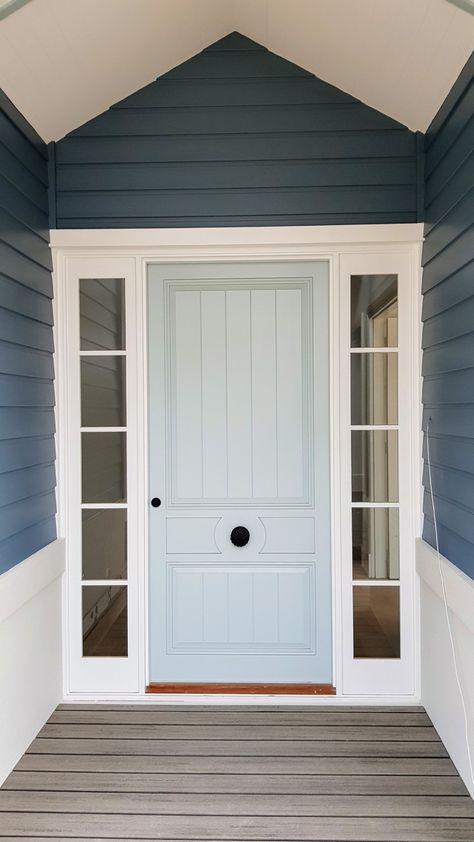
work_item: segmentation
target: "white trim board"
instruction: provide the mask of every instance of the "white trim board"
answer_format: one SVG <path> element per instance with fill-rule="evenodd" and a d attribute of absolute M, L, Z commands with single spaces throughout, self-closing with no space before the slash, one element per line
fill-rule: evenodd
<path fill-rule="evenodd" d="M 472 796 L 474 797 L 474 780 L 471 775 L 466 739 L 466 722 L 456 672 L 459 678 L 467 714 L 467 730 L 471 753 L 474 758 L 474 625 L 473 610 L 474 582 L 459 571 L 444 557 L 440 558 L 449 612 L 450 630 L 448 626 L 441 584 L 437 553 L 427 544 L 420 539 L 417 543 L 417 566 L 421 582 L 421 700 L 437 731 Z"/>
<path fill-rule="evenodd" d="M 397 695 L 347 696 L 335 695 L 331 696 L 275 695 L 260 694 L 256 695 L 208 694 L 124 694 L 117 695 L 109 694 L 71 693 L 64 696 L 61 704 L 117 704 L 128 703 L 145 706 L 154 705 L 199 706 L 220 707 L 228 705 L 251 706 L 274 706 L 289 705 L 315 707 L 322 706 L 351 706 L 355 705 L 372 706 L 421 706 L 420 697 L 412 695 L 404 696 Z"/>
<path fill-rule="evenodd" d="M 293 226 L 244 228 L 136 229 L 53 229 L 50 233 L 51 249 L 87 251 L 97 249 L 113 249 L 115 253 L 127 250 L 170 249 L 170 254 L 185 260 L 190 260 L 188 250 L 206 251 L 202 259 L 209 259 L 209 253 L 216 260 L 220 259 L 219 248 L 241 247 L 248 250 L 249 257 L 254 256 L 253 247 L 257 250 L 271 246 L 279 254 L 287 247 L 301 249 L 301 256 L 314 255 L 314 247 L 337 246 L 337 250 L 356 246 L 421 243 L 423 239 L 423 223 L 408 223 L 404 224 L 318 226 Z M 197 252 L 192 259 L 198 259 Z"/>
<path fill-rule="evenodd" d="M 64 567 L 64 542 L 60 540 L 51 543 L 0 577 L 0 672 L 1 680 L 0 703 L 0 785 L 22 756 L 61 699 L 62 684 L 61 619 L 62 586 L 61 577 Z"/>
<path fill-rule="evenodd" d="M 460 620 L 464 623 L 469 631 L 474 635 L 474 581 L 467 576 L 448 560 L 444 556 L 440 556 L 441 566 L 449 609 Z M 434 592 L 439 598 L 443 600 L 443 592 L 438 563 L 438 557 L 436 551 L 422 539 L 416 539 L 416 553 L 417 571 L 421 578 Z"/>
<path fill-rule="evenodd" d="M 64 572 L 65 563 L 64 556 L 64 539 L 57 539 L 23 561 L 13 567 L 0 576 L 0 623 L 19 610 L 26 603 L 32 599 Z"/>

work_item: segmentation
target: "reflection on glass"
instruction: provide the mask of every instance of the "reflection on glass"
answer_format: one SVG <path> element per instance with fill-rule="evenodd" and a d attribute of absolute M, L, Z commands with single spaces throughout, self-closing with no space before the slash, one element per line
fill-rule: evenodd
<path fill-rule="evenodd" d="M 351 435 L 352 451 L 352 502 L 398 502 L 398 431 L 365 430 L 363 431 L 352 431 Z"/>
<path fill-rule="evenodd" d="M 353 586 L 353 620 L 354 658 L 400 658 L 400 592 L 398 586 Z"/>
<path fill-rule="evenodd" d="M 128 653 L 127 593 L 127 588 L 123 586 L 82 586 L 83 646 L 83 657 L 126 657 Z"/>
<path fill-rule="evenodd" d="M 394 353 L 351 354 L 351 424 L 356 425 L 371 425 L 398 424 L 398 355 Z"/>
<path fill-rule="evenodd" d="M 126 426 L 125 409 L 125 356 L 94 356 L 81 358 L 81 397 L 82 427 Z"/>
<path fill-rule="evenodd" d="M 352 348 L 371 347 L 397 347 L 398 338 L 397 275 L 351 275 L 351 344 Z"/>
<path fill-rule="evenodd" d="M 126 434 L 119 432 L 82 432 L 82 503 L 111 503 L 126 502 Z"/>
<path fill-rule="evenodd" d="M 80 299 L 80 350 L 125 350 L 125 334 L 124 279 L 83 279 L 79 281 Z"/>
<path fill-rule="evenodd" d="M 353 579 L 399 579 L 399 514 L 398 509 L 386 508 L 353 508 L 352 514 Z"/>
<path fill-rule="evenodd" d="M 92 579 L 127 579 L 127 509 L 89 509 L 82 511 L 82 578 L 87 580 Z"/>

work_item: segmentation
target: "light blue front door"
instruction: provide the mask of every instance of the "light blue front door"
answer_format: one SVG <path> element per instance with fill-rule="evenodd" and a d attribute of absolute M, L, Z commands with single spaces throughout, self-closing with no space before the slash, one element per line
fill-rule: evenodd
<path fill-rule="evenodd" d="M 148 272 L 150 500 L 158 497 L 162 505 L 150 508 L 150 680 L 157 682 L 331 682 L 330 510 L 329 454 L 328 263 L 322 262 L 152 265 Z"/>

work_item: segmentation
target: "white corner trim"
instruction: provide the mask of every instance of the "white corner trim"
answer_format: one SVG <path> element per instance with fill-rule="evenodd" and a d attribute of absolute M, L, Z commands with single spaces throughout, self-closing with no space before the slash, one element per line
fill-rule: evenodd
<path fill-rule="evenodd" d="M 0 576 L 0 623 L 16 612 L 24 605 L 63 573 L 65 568 L 65 556 L 64 539 L 57 539 L 15 566 Z"/>
<path fill-rule="evenodd" d="M 459 620 L 463 622 L 470 631 L 474 634 L 474 582 L 447 559 L 441 555 L 441 563 L 449 611 L 453 612 Z M 443 590 L 439 570 L 437 552 L 421 538 L 416 540 L 416 557 L 417 571 L 421 578 L 434 592 L 439 598 L 443 600 Z"/>
<path fill-rule="evenodd" d="M 169 229 L 150 228 L 140 229 L 53 229 L 50 233 L 51 249 L 83 249 L 110 248 L 121 251 L 129 249 L 161 249 L 175 251 L 185 260 L 187 250 L 206 249 L 233 248 L 250 250 L 264 246 L 272 246 L 276 249 L 301 249 L 303 256 L 315 248 L 346 245 L 376 245 L 421 243 L 423 239 L 423 223 L 402 223 L 397 224 L 296 226 L 249 227 Z"/>

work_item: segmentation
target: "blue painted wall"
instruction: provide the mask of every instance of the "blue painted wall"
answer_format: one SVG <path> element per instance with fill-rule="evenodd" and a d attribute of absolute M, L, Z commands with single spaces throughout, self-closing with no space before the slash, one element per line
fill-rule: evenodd
<path fill-rule="evenodd" d="M 55 526 L 54 413 L 51 261 L 49 248 L 47 151 L 45 145 L 2 92 L 0 92 L 0 574 L 56 538 Z"/>
<path fill-rule="evenodd" d="M 474 118 L 473 114 L 474 96 L 474 58 L 472 56 L 426 134 L 425 241 L 423 251 L 423 375 L 423 427 L 425 432 L 430 419 L 430 444 L 433 483 L 441 553 L 474 579 Z M 424 539 L 434 546 L 435 540 L 427 470 L 425 463 L 424 478 Z M 426 458 L 426 435 L 424 454 Z"/>
<path fill-rule="evenodd" d="M 52 145 L 55 159 L 51 228 L 167 227 L 412 222 L 422 218 L 422 150 L 419 136 L 398 123 L 234 32 Z"/>

